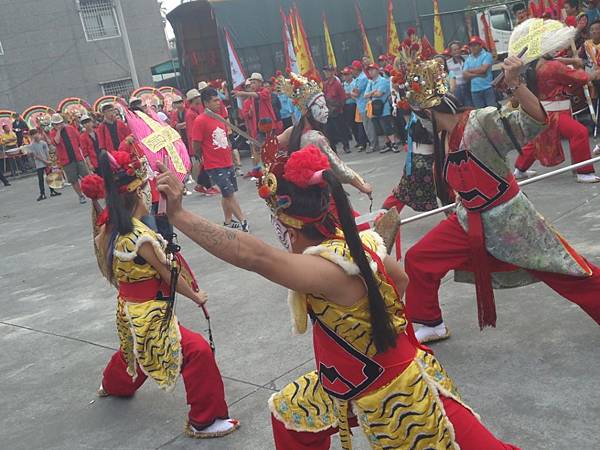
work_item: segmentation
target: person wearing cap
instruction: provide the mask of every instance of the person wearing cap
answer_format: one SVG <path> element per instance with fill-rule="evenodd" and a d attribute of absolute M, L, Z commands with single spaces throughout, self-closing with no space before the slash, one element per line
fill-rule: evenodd
<path fill-rule="evenodd" d="M 359 124 L 355 121 L 357 106 L 356 99 L 353 98 L 352 93 L 354 78 L 351 67 L 346 67 L 342 70 L 343 86 L 345 93 L 346 99 L 344 107 L 344 119 L 348 133 L 348 140 L 351 140 L 353 136 L 357 146 L 365 145 L 361 139 L 364 134 L 364 129 L 362 134 L 358 132 Z"/>
<path fill-rule="evenodd" d="M 515 16 L 516 20 L 516 24 L 519 25 L 528 19 L 529 19 L 529 12 L 527 7 L 522 3 L 518 3 L 514 5 L 513 4 L 512 10 Z"/>
<path fill-rule="evenodd" d="M 118 113 L 114 104 L 109 103 L 100 108 L 104 118 L 103 121 L 97 129 L 100 149 L 112 152 L 118 151 L 121 143 L 127 136 L 131 135 L 131 131 L 124 121 L 118 118 Z"/>
<path fill-rule="evenodd" d="M 88 114 L 81 116 L 80 122 L 83 129 L 80 135 L 80 144 L 85 157 L 88 159 L 89 163 L 97 174 L 99 169 L 98 160 L 101 151 L 99 143 L 98 135 L 94 127 L 95 125 L 93 120 Z"/>
<path fill-rule="evenodd" d="M 363 62 L 356 60 L 352 62 L 352 70 L 354 78 L 352 85 L 352 97 L 356 100 L 357 108 L 357 114 L 354 120 L 360 124 L 359 129 L 361 136 L 358 149 L 359 152 L 365 151 L 370 142 L 377 151 L 378 141 L 373 122 L 366 113 L 368 100 L 364 96 L 369 80 L 364 70 Z"/>
<path fill-rule="evenodd" d="M 380 153 L 385 153 L 389 151 L 399 152 L 399 144 L 397 136 L 395 135 L 391 111 L 391 90 L 390 81 L 386 78 L 380 75 L 380 67 L 376 64 L 372 64 L 368 66 L 370 81 L 366 89 L 365 96 L 371 103 L 371 110 L 373 121 L 379 128 L 381 132 L 386 138 L 386 144 L 384 148 L 380 150 Z"/>
<path fill-rule="evenodd" d="M 484 41 L 478 36 L 474 36 L 469 40 L 469 45 L 471 53 L 466 59 L 463 68 L 463 75 L 465 79 L 471 83 L 471 95 L 473 104 L 475 108 L 482 108 L 492 106 L 497 106 L 496 96 L 495 91 L 492 85 L 492 71 L 493 59 L 492 54 L 486 50 Z"/>
<path fill-rule="evenodd" d="M 209 196 L 217 195 L 218 191 L 214 188 L 208 176 L 203 169 L 201 155 L 197 153 L 194 147 L 192 139 L 192 132 L 196 118 L 204 112 L 204 106 L 201 99 L 201 92 L 197 89 L 191 89 L 185 94 L 189 105 L 185 113 L 185 127 L 187 134 L 187 143 L 188 153 L 192 162 L 192 176 L 197 183 L 194 190 L 202 195 Z M 199 85 L 203 90 L 208 88 L 208 83 L 205 87 L 200 81 Z"/>
<path fill-rule="evenodd" d="M 260 126 L 271 123 L 275 127 L 278 122 L 272 105 L 271 92 L 263 86 L 264 81 L 263 76 L 259 73 L 253 73 L 250 77 L 251 89 L 247 91 L 234 90 L 232 94 L 236 97 L 243 99 L 251 99 L 252 103 L 250 108 L 248 108 L 247 122 L 249 126 L 248 131 L 251 137 L 262 143 L 267 135 L 260 131 Z M 252 145 L 253 161 L 256 167 L 261 164 L 260 149 Z"/>
<path fill-rule="evenodd" d="M 345 153 L 350 153 L 348 134 L 347 128 L 343 118 L 343 113 L 346 96 L 343 85 L 337 77 L 333 67 L 325 66 L 323 70 L 325 77 L 323 84 L 323 92 L 329 111 L 329 115 L 326 127 L 326 135 L 333 150 L 337 152 L 337 145 L 341 142 Z"/>
<path fill-rule="evenodd" d="M 169 122 L 172 127 L 177 131 L 178 131 L 184 143 L 188 146 L 188 141 L 186 129 L 186 123 L 185 118 L 186 110 L 184 100 L 181 96 L 177 95 L 173 97 L 172 104 L 173 108 L 169 115 Z"/>
<path fill-rule="evenodd" d="M 89 174 L 89 173 L 80 144 L 79 134 L 78 130 L 74 126 L 65 124 L 63 117 L 59 114 L 53 114 L 51 117 L 52 130 L 50 132 L 50 137 L 52 144 L 56 146 L 56 153 L 59 163 L 62 167 L 68 181 L 78 196 L 80 204 L 85 204 L 86 200 L 81 191 L 79 181 L 83 177 Z"/>
<path fill-rule="evenodd" d="M 464 69 L 465 59 L 462 55 L 462 46 L 460 42 L 454 40 L 449 46 L 450 58 L 445 62 L 448 69 L 449 77 L 453 82 L 453 93 L 463 106 L 471 106 L 472 102 L 471 101 L 470 85 L 464 76 Z"/>

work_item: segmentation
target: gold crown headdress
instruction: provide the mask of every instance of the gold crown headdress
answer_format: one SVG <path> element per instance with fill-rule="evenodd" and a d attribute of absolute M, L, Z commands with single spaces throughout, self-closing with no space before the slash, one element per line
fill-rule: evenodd
<path fill-rule="evenodd" d="M 440 105 L 445 95 L 449 92 L 446 73 L 443 66 L 437 60 L 421 61 L 411 67 L 406 78 L 405 87 L 407 91 L 407 98 L 409 103 L 413 109 L 428 109 Z"/>
<path fill-rule="evenodd" d="M 294 73 L 289 73 L 290 78 L 288 79 L 281 74 L 273 79 L 276 92 L 286 94 L 301 111 L 303 115 L 308 111 L 318 96 L 323 94 L 321 86 L 315 81 Z"/>

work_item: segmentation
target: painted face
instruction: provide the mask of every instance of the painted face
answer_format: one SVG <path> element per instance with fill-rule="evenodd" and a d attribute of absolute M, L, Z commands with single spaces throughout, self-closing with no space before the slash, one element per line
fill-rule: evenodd
<path fill-rule="evenodd" d="M 317 98 L 314 99 L 310 107 L 310 110 L 314 119 L 318 122 L 322 124 L 326 124 L 328 120 L 329 112 L 324 95 L 320 94 Z"/>
<path fill-rule="evenodd" d="M 149 183 L 145 183 L 145 185 L 140 189 L 141 197 L 143 201 L 144 205 L 148 211 L 151 211 L 152 205 L 152 195 L 150 185 Z"/>
<path fill-rule="evenodd" d="M 290 236 L 287 228 L 280 220 L 273 216 L 272 215 L 271 220 L 272 224 L 275 230 L 276 234 L 282 245 L 288 252 L 292 252 L 292 245 Z"/>

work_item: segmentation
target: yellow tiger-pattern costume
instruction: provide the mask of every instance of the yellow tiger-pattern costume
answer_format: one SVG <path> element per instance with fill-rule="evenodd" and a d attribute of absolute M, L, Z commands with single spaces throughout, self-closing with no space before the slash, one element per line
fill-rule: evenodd
<path fill-rule="evenodd" d="M 373 449 L 402 449 L 406 450 L 443 449 L 459 449 L 455 439 L 453 426 L 446 416 L 440 394 L 459 401 L 459 395 L 452 382 L 434 356 L 418 349 L 413 361 L 404 372 L 390 383 L 374 391 L 370 391 L 348 402 L 337 400 L 324 391 L 316 371 L 301 377 L 270 398 L 269 405 L 273 415 L 289 429 L 294 431 L 315 432 L 323 431 L 333 427 L 340 427 L 340 438 L 344 449 L 352 449 L 351 440 L 344 411 L 349 408 L 357 418 Z M 296 294 L 292 296 L 294 303 L 302 300 L 323 323 L 358 351 L 370 357 L 376 354 L 371 332 L 368 297 L 363 298 L 351 307 L 340 306 L 309 294 Z M 353 261 L 346 242 L 342 240 L 329 240 L 316 247 L 308 248 L 305 253 L 319 255 L 341 266 L 348 274 L 359 275 L 359 269 Z M 377 263 L 368 258 L 397 333 L 404 333 L 407 325 L 403 302 L 397 298 L 393 288 L 377 270 Z M 362 243 L 373 249 L 382 259 L 387 253 L 382 239 L 374 231 L 366 231 L 361 234 Z M 298 305 L 292 305 L 292 311 L 302 310 Z M 302 327 L 301 320 L 297 316 L 294 321 Z"/>
<path fill-rule="evenodd" d="M 164 300 L 150 298 L 143 303 L 127 301 L 119 296 L 116 317 L 117 329 L 121 348 L 128 366 L 127 372 L 135 379 L 138 366 L 162 388 L 168 391 L 173 389 L 180 373 L 182 361 L 181 339 L 177 319 L 174 314 L 168 322 L 166 320 L 168 303 Z M 166 264 L 166 257 L 164 251 L 166 243 L 162 238 L 140 221 L 133 218 L 134 230 L 126 235 L 119 235 L 115 241 L 113 264 L 112 268 L 116 281 L 131 283 L 160 278 L 158 272 L 149 264 L 139 257 L 137 253 L 141 245 L 147 242 L 151 243 L 159 259 Z"/>

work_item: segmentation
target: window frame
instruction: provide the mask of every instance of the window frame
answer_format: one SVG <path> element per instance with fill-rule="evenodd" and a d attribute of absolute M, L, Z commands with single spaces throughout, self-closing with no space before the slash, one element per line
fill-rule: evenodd
<path fill-rule="evenodd" d="M 89 13 L 89 11 L 84 4 L 83 6 L 81 0 L 77 0 L 78 10 L 80 21 L 81 22 L 85 38 L 87 42 L 93 42 L 106 40 L 111 39 L 120 38 L 122 35 L 120 25 L 114 3 L 112 0 L 90 0 L 98 3 L 106 3 L 107 7 L 112 13 L 114 19 L 115 25 L 116 33 L 117 34 L 103 37 L 91 37 L 89 31 L 84 20 L 84 14 Z"/>
<path fill-rule="evenodd" d="M 100 81 L 99 85 L 102 91 L 102 96 L 111 96 L 128 97 L 134 89 L 133 81 L 131 77 L 126 77 L 118 79 L 101 82 Z M 115 84 L 120 82 L 125 82 L 125 83 L 129 82 L 131 86 L 130 92 L 124 93 L 113 93 L 115 92 L 106 93 L 105 86 L 115 83 Z"/>

